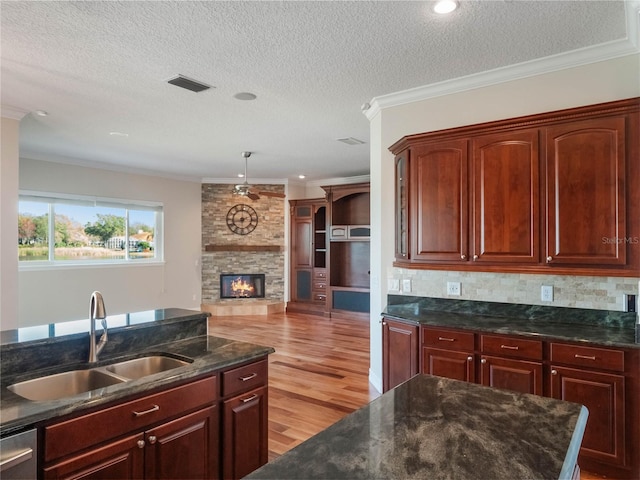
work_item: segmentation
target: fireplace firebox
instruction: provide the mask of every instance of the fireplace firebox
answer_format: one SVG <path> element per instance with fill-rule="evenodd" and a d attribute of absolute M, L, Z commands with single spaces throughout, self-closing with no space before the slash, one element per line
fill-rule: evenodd
<path fill-rule="evenodd" d="M 265 274 L 220 274 L 220 299 L 237 298 L 265 298 Z"/>

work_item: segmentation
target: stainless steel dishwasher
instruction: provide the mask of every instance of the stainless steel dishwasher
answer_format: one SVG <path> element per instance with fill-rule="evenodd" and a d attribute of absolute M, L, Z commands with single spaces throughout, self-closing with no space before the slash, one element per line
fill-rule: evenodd
<path fill-rule="evenodd" d="M 32 480 L 36 479 L 37 473 L 37 439 L 36 430 L 34 429 L 0 439 L 0 478 L 3 480 Z"/>

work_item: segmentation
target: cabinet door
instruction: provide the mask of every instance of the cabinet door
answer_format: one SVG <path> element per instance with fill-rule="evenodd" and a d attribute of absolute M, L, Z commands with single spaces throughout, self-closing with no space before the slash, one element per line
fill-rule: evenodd
<path fill-rule="evenodd" d="M 157 427 L 146 432 L 145 437 L 145 479 L 164 479 L 168 480 L 181 479 L 219 479 L 219 426 L 217 405 L 185 416 Z"/>
<path fill-rule="evenodd" d="M 292 237 L 293 266 L 297 268 L 302 267 L 310 268 L 313 266 L 312 261 L 312 222 L 311 217 L 307 219 L 296 219 L 293 224 L 292 229 Z"/>
<path fill-rule="evenodd" d="M 423 348 L 422 369 L 422 373 L 445 377 L 457 380 L 465 381 L 475 383 L 475 364 L 474 357 L 472 353 L 436 349 L 432 348 Z"/>
<path fill-rule="evenodd" d="M 418 373 L 418 335 L 419 327 L 400 322 L 385 319 L 382 323 L 383 327 L 383 391 L 387 391 L 412 377 Z"/>
<path fill-rule="evenodd" d="M 625 117 L 587 120 L 546 128 L 547 250 L 547 263 L 551 265 L 562 264 L 620 265 L 626 264 L 625 154 Z"/>
<path fill-rule="evenodd" d="M 587 407 L 589 415 L 582 443 L 581 455 L 596 460 L 620 466 L 625 465 L 625 421 L 624 398 L 625 393 L 624 377 L 620 375 L 599 373 L 589 371 L 556 366 L 551 366 L 551 397 L 581 404 Z"/>
<path fill-rule="evenodd" d="M 472 139 L 472 202 L 473 220 L 472 235 L 472 258 L 474 262 L 511 263 L 539 263 L 539 170 L 538 129 L 509 133 L 488 135 Z"/>
<path fill-rule="evenodd" d="M 500 358 L 488 356 L 483 356 L 481 360 L 481 384 L 487 386 L 515 391 L 523 393 L 542 395 L 543 388 L 542 375 L 542 364 L 539 362 L 533 362 L 521 360 Z"/>
<path fill-rule="evenodd" d="M 466 261 L 468 253 L 468 186 L 467 141 L 460 140 L 414 147 L 410 151 L 411 204 L 417 206 L 411 210 L 411 224 L 415 227 L 411 234 L 411 256 L 412 260 L 457 262 Z"/>
<path fill-rule="evenodd" d="M 224 402 L 223 417 L 223 478 L 228 479 L 236 479 L 244 477 L 267 462 L 268 456 L 267 387 L 262 387 L 230 399 Z"/>
<path fill-rule="evenodd" d="M 396 156 L 395 161 L 395 259 L 399 261 L 409 260 L 409 247 L 408 243 L 409 237 L 409 208 L 408 203 L 409 199 L 408 186 L 408 150 Z"/>
<path fill-rule="evenodd" d="M 144 449 L 145 445 L 142 434 L 136 434 L 88 451 L 80 455 L 73 456 L 63 461 L 43 469 L 43 478 L 47 480 L 52 479 L 84 479 L 101 480 L 124 479 L 144 479 Z"/>

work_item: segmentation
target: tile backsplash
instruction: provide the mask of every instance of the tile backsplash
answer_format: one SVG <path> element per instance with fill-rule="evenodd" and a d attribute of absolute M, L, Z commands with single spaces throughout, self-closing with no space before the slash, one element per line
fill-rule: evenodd
<path fill-rule="evenodd" d="M 389 289 L 394 284 L 391 280 L 398 280 L 400 291 L 391 289 L 387 293 L 429 297 L 539 305 L 603 310 L 622 311 L 624 294 L 639 294 L 639 279 L 634 277 L 607 277 L 548 275 L 453 271 L 418 270 L 397 268 L 393 268 L 388 271 L 387 277 Z M 543 285 L 553 287 L 553 302 L 541 301 L 541 289 Z M 460 282 L 461 286 L 460 296 L 447 295 L 447 282 Z M 407 284 L 402 280 L 410 280 L 410 292 L 402 288 Z"/>

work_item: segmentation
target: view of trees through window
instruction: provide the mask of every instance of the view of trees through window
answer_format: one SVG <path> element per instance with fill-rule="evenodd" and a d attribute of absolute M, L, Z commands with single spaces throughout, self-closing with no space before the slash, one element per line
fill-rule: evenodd
<path fill-rule="evenodd" d="M 19 203 L 18 230 L 18 251 L 19 261 L 101 261 L 151 259 L 157 259 L 156 233 L 162 212 L 161 207 L 138 206 L 129 204 L 120 206 L 111 202 L 102 204 L 89 201 L 48 198 L 39 199 L 33 196 L 21 196 Z"/>

